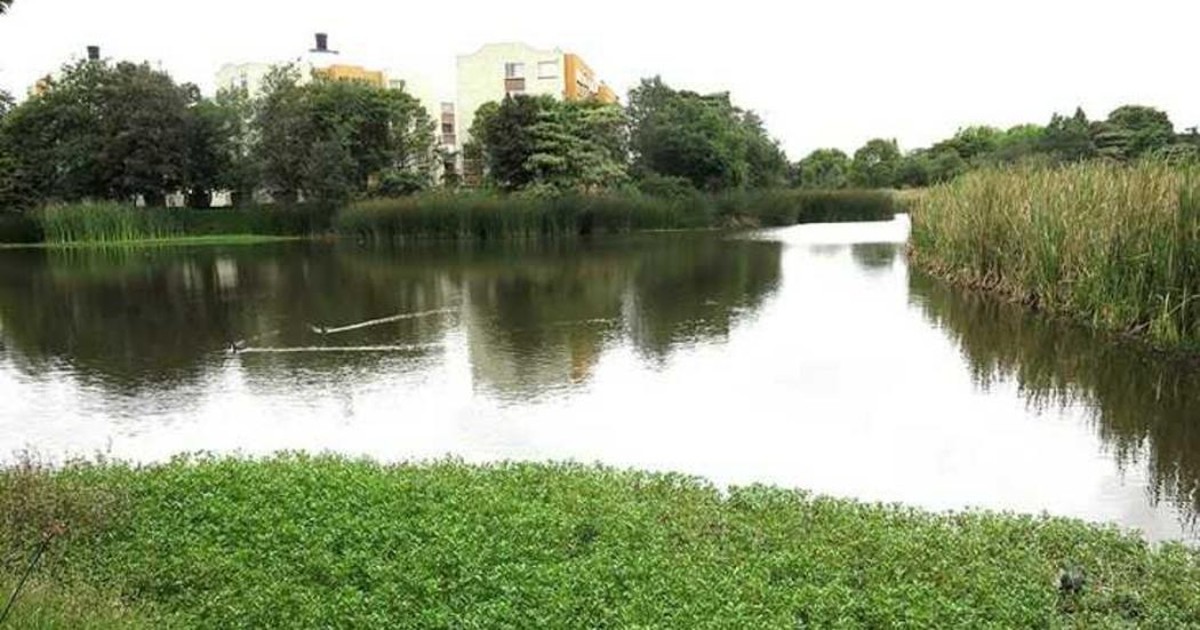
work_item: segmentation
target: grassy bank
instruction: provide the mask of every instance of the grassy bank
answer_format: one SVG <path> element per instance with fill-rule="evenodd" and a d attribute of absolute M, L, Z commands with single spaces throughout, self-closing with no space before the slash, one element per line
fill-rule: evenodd
<path fill-rule="evenodd" d="M 1134 623 L 1152 627 L 1180 627 L 1200 622 L 1200 557 L 1176 544 L 1154 549 L 1136 538 L 1072 521 L 975 513 L 948 515 L 829 499 L 764 487 L 735 488 L 725 493 L 698 479 L 565 465 L 469 466 L 453 462 L 387 467 L 364 461 L 287 456 L 266 460 L 198 460 L 137 469 L 119 465 L 71 467 L 54 472 L 26 466 L 0 474 L 0 534 L 9 574 L 49 521 L 65 521 L 70 533 L 56 543 L 39 580 L 75 586 L 58 597 L 68 599 L 82 585 L 101 589 L 156 625 L 195 627 L 765 627 L 1106 627 Z M 1059 588 L 1062 568 L 1083 577 L 1079 593 Z"/>
<path fill-rule="evenodd" d="M 421 239 L 484 239 L 570 237 L 594 234 L 628 233 L 633 231 L 791 225 L 814 222 L 887 220 L 895 214 L 894 199 L 890 193 L 869 191 L 826 191 L 775 190 L 733 193 L 713 196 L 699 194 L 668 198 L 633 195 L 608 195 L 549 198 L 478 195 L 431 195 L 397 199 L 379 199 L 356 203 L 339 213 L 335 228 L 343 235 L 388 242 Z"/>
<path fill-rule="evenodd" d="M 331 233 L 378 241 L 432 239 L 479 240 L 549 238 L 659 230 L 775 226 L 815 222 L 887 220 L 898 209 L 891 193 L 879 191 L 817 191 L 773 190 L 710 195 L 696 194 L 667 198 L 632 194 L 555 197 L 500 196 L 493 194 L 430 194 L 404 198 L 361 201 L 339 210 L 307 206 L 267 206 L 233 209 L 147 209 L 109 202 L 46 207 L 25 215 L 0 213 L 0 244 L 115 245 L 206 237 L 217 240 L 240 236 L 308 236 Z"/>
<path fill-rule="evenodd" d="M 45 207 L 34 212 L 31 218 L 38 234 L 45 243 L 55 245 L 89 244 L 98 245 L 116 245 L 149 241 L 160 242 L 202 239 L 219 241 L 256 236 L 264 237 L 301 236 L 328 232 L 332 219 L 333 210 L 309 206 L 270 206 L 198 210 L 175 208 L 139 208 L 127 205 L 108 203 Z"/>
<path fill-rule="evenodd" d="M 1076 318 L 1099 328 L 1140 335 L 1161 346 L 1195 346 L 1200 340 L 1200 172 L 1153 162 L 1130 167 L 1089 163 L 1060 169 L 989 170 L 969 174 L 953 182 L 932 188 L 919 197 L 913 216 L 911 250 L 916 263 L 937 275 L 969 285 L 994 290 L 1047 311 Z"/>

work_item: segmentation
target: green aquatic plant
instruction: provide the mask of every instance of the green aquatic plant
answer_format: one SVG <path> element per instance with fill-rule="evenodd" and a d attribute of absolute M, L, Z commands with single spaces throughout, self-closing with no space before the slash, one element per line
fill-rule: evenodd
<path fill-rule="evenodd" d="M 502 464 L 475 466 L 453 461 L 397 465 L 327 456 L 285 455 L 261 460 L 201 458 L 137 467 L 122 464 L 80 465 L 38 472 L 50 486 L 113 493 L 129 499 L 97 528 L 74 526 L 73 540 L 47 573 L 61 584 L 99 585 L 147 614 L 152 613 L 183 627 L 314 627 L 335 619 L 345 627 L 796 627 L 1109 627 L 1139 623 L 1149 627 L 1184 627 L 1200 616 L 1200 556 L 1181 545 L 1152 546 L 1133 535 L 1072 520 L 975 512 L 935 514 L 897 506 L 872 505 L 761 486 L 720 489 L 698 478 L 565 464 Z M 1061 574 L 1065 566 L 1087 578 L 1064 595 Z"/>

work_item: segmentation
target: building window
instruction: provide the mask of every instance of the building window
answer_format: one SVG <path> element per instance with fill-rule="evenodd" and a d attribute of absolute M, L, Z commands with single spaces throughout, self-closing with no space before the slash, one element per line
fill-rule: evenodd
<path fill-rule="evenodd" d="M 524 78 L 505 78 L 505 88 L 506 94 L 513 95 L 524 94 L 526 86 Z"/>
<path fill-rule="evenodd" d="M 455 114 L 455 107 L 454 103 L 450 102 L 441 102 L 441 114 Z"/>
<path fill-rule="evenodd" d="M 521 79 L 525 77 L 525 64 L 518 62 L 505 63 L 505 79 Z"/>
<path fill-rule="evenodd" d="M 554 61 L 543 61 L 538 63 L 538 79 L 550 79 L 557 78 L 558 74 L 558 64 Z"/>
<path fill-rule="evenodd" d="M 443 134 L 454 134 L 454 127 L 453 123 L 443 122 L 441 126 Z"/>

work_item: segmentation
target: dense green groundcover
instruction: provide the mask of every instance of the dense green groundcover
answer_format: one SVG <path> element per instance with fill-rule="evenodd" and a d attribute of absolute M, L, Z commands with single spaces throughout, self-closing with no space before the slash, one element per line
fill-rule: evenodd
<path fill-rule="evenodd" d="M 697 478 L 573 465 L 505 464 L 479 467 L 452 461 L 393 466 L 333 457 L 283 455 L 264 460 L 199 458 L 139 469 L 119 464 L 79 465 L 53 471 L 24 465 L 0 475 L 0 526 L 10 575 L 44 523 L 55 517 L 68 521 L 72 533 L 58 541 L 38 580 L 62 586 L 65 602 L 76 589 L 101 589 L 124 602 L 96 608 L 104 620 L 124 620 L 132 608 L 144 622 L 189 627 L 365 627 L 545 628 L 568 627 L 785 628 L 808 627 L 1175 627 L 1200 626 L 1200 556 L 1179 544 L 1151 547 L 1135 536 L 1070 520 L 975 513 L 937 515 L 900 507 L 871 505 L 758 486 L 723 491 Z M 1081 594 L 1063 593 L 1058 580 L 1063 568 L 1085 576 Z M 41 585 L 41 595 L 18 603 L 18 608 L 55 602 Z"/>

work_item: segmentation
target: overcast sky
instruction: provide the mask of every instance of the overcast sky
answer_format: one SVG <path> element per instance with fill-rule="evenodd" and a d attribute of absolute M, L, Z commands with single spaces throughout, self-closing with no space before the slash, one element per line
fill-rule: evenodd
<path fill-rule="evenodd" d="M 896 137 L 904 149 L 926 145 L 970 124 L 1010 125 L 1025 122 L 1046 122 L 1053 111 L 1069 112 L 1081 104 L 1093 119 L 1128 101 L 1165 108 L 1180 129 L 1200 124 L 1200 55 L 1196 51 L 1200 9 L 1198 0 L 1143 0 L 1118 3 L 1076 0 L 832 0 L 783 2 L 760 0 L 701 3 L 612 0 L 587 4 L 528 0 L 435 2 L 256 0 L 16 0 L 10 13 L 0 17 L 0 86 L 20 96 L 39 77 L 98 43 L 107 57 L 158 62 L 178 80 L 194 82 L 210 92 L 217 67 L 231 61 L 272 61 L 298 56 L 310 47 L 313 31 L 329 31 L 332 45 L 360 64 L 417 70 L 450 89 L 456 56 L 491 41 L 518 41 L 580 53 L 621 95 L 641 77 L 659 74 L 671 85 L 699 90 L 730 90 L 739 105 L 759 112 L 794 160 L 816 147 L 835 146 L 850 152 L 871 137 Z"/>

